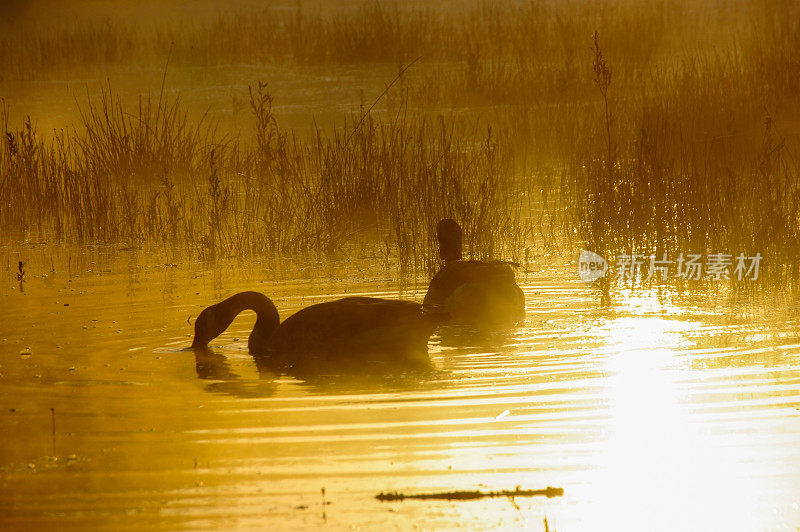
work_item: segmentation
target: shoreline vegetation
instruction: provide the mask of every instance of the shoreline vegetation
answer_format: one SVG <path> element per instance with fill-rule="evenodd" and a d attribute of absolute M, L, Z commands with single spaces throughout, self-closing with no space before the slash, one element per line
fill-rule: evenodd
<path fill-rule="evenodd" d="M 763 255 L 763 273 L 783 284 L 797 281 L 800 243 L 800 7 L 786 0 L 695 3 L 678 0 L 649 3 L 620 1 L 580 2 L 479 3 L 461 10 L 410 8 L 374 2 L 327 12 L 296 9 L 227 13 L 193 22 L 169 19 L 158 23 L 66 20 L 33 26 L 23 23 L 0 36 L 0 64 L 6 85 L 91 70 L 163 65 L 168 57 L 170 68 L 247 63 L 297 66 L 397 64 L 397 78 L 385 80 L 386 93 L 369 98 L 358 114 L 342 116 L 337 126 L 301 136 L 282 126 L 273 109 L 276 100 L 265 82 L 249 82 L 250 119 L 240 136 L 221 135 L 210 120 L 192 121 L 183 102 L 160 91 L 126 102 L 109 85 L 82 103 L 79 123 L 45 136 L 29 120 L 11 124 L 8 104 L 0 106 L 0 226 L 6 242 L 18 242 L 35 233 L 70 244 L 171 245 L 200 258 L 273 256 L 289 253 L 341 254 L 356 242 L 412 271 L 430 271 L 437 266 L 432 228 L 440 217 L 455 217 L 465 229 L 465 252 L 474 258 L 497 257 L 524 263 L 530 255 L 590 249 L 610 258 L 620 253 L 739 253 Z"/>

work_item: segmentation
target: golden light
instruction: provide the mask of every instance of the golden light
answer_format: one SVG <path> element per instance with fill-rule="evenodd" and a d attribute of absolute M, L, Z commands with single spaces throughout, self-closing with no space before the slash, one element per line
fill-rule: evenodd
<path fill-rule="evenodd" d="M 686 334 L 695 324 L 674 317 L 645 316 L 611 318 L 601 329 L 605 342 L 605 364 L 609 409 L 608 432 L 597 461 L 600 465 L 590 482 L 586 520 L 597 525 L 597 530 L 756 530 L 758 525 L 752 503 L 759 491 L 758 479 L 748 476 L 746 465 L 733 458 L 738 436 L 718 433 L 705 426 L 697 404 L 693 402 L 693 384 L 703 377 L 692 370 L 687 352 L 692 345 Z M 656 305 L 646 298 L 634 298 L 627 305 L 638 310 Z"/>

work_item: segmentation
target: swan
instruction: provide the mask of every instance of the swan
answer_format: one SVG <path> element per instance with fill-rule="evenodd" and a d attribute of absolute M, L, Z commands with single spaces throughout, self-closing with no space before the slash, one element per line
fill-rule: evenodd
<path fill-rule="evenodd" d="M 523 320 L 525 312 L 525 295 L 516 283 L 513 269 L 509 263 L 497 260 L 489 261 L 470 260 L 466 261 L 462 259 L 462 229 L 454 219 L 443 219 L 437 225 L 437 235 L 440 257 L 446 265 L 434 275 L 430 283 L 423 305 L 440 306 L 449 312 L 452 323 L 466 324 L 482 329 L 490 329 L 507 327 Z"/>
<path fill-rule="evenodd" d="M 268 297 L 258 292 L 249 291 L 238 293 L 203 310 L 195 321 L 195 330 L 192 348 L 207 349 L 207 344 L 226 330 L 235 317 L 244 310 L 256 311 L 257 319 L 248 340 L 248 349 L 253 356 L 260 371 L 281 372 L 299 376 L 333 373 L 370 373 L 401 369 L 428 369 L 432 367 L 427 352 L 427 343 L 436 326 L 448 319 L 447 313 L 438 308 L 409 301 L 364 297 L 350 297 L 309 306 L 295 313 L 281 323 L 277 309 Z"/>

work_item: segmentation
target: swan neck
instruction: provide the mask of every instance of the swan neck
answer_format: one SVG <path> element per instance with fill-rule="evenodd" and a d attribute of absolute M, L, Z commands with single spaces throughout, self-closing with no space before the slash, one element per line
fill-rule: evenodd
<path fill-rule="evenodd" d="M 463 234 L 460 226 L 454 219 L 446 219 L 440 221 L 437 227 L 437 239 L 439 243 L 439 250 L 440 258 L 446 263 L 448 263 L 462 260 L 462 242 Z"/>
<path fill-rule="evenodd" d="M 238 314 L 245 310 L 253 310 L 257 316 L 252 335 L 268 338 L 279 324 L 279 318 L 277 310 L 271 300 L 259 292 L 241 292 L 207 308 L 198 317 L 195 323 L 195 336 L 192 347 L 202 347 L 225 331 Z"/>

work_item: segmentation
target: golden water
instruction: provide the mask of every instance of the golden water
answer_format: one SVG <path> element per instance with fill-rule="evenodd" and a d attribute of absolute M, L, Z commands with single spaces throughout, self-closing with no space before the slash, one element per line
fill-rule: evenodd
<path fill-rule="evenodd" d="M 192 318 L 205 306 L 239 290 L 256 289 L 272 296 L 284 317 L 309 304 L 356 293 L 421 300 L 425 284 L 401 281 L 391 269 L 369 263 L 340 264 L 217 266 L 187 263 L 146 267 L 135 252 L 54 253 L 33 246 L 0 252 L 0 435 L 0 529 L 118 530 L 343 529 L 380 530 L 435 529 L 543 529 L 545 515 L 551 530 L 796 530 L 800 525 L 800 327 L 797 304 L 764 298 L 746 303 L 720 293 L 661 297 L 645 292 L 621 292 L 609 308 L 564 268 L 520 274 L 528 305 L 525 324 L 510 333 L 479 338 L 452 334 L 434 335 L 429 348 L 440 375 L 369 382 L 345 377 L 310 383 L 288 378 L 260 380 L 245 345 L 254 316 L 242 315 L 227 333 L 212 343 L 217 356 L 198 361 L 189 350 Z M 564 497 L 382 503 L 373 498 L 379 491 L 500 490 L 564 487 Z M 18 256 L 27 262 L 22 286 L 14 279 Z"/>

